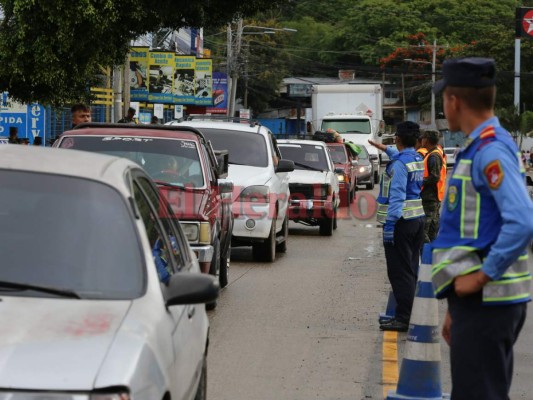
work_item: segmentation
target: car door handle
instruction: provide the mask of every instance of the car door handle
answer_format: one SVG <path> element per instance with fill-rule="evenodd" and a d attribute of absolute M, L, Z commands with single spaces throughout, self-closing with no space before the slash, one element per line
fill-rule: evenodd
<path fill-rule="evenodd" d="M 195 314 L 196 307 L 194 306 L 190 306 L 188 309 L 188 318 L 191 319 L 192 319 Z"/>

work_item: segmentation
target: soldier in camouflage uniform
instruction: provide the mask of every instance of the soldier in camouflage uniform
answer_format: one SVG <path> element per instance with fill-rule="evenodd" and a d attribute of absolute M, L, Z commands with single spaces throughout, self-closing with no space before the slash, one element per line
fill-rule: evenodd
<path fill-rule="evenodd" d="M 422 203 L 426 217 L 425 230 L 425 242 L 428 243 L 433 241 L 436 237 L 439 229 L 440 211 L 440 206 L 444 190 L 443 186 L 445 181 L 446 175 L 445 169 L 443 169 L 443 159 L 442 152 L 438 147 L 439 135 L 437 131 L 427 131 L 422 134 L 422 147 L 427 149 L 427 153 L 424 157 L 425 170 L 424 175 L 423 185 L 421 193 Z"/>

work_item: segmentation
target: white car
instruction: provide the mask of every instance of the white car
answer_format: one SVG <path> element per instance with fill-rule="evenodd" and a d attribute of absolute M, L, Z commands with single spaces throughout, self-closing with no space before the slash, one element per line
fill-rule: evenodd
<path fill-rule="evenodd" d="M 229 150 L 229 162 L 228 179 L 234 182 L 233 203 L 234 225 L 232 235 L 232 247 L 245 246 L 252 246 L 254 259 L 261 261 L 274 262 L 277 252 L 285 252 L 287 248 L 289 183 L 288 173 L 294 169 L 294 165 L 291 161 L 282 159 L 274 137 L 268 128 L 260 125 L 206 120 L 195 120 L 182 122 L 172 121 L 167 124 L 188 126 L 198 129 L 212 144 L 214 150 Z"/>
<path fill-rule="evenodd" d="M 447 163 L 447 167 L 453 167 L 455 164 L 455 158 L 456 148 L 454 147 L 445 147 L 444 150 L 447 160 L 446 165 Z"/>
<path fill-rule="evenodd" d="M 289 219 L 306 225 L 319 226 L 320 235 L 331 236 L 337 224 L 337 212 L 340 202 L 338 177 L 330 153 L 325 143 L 320 141 L 304 140 L 279 140 L 278 145 L 283 157 L 290 159 L 294 162 L 295 170 L 290 173 L 290 183 L 291 199 L 289 207 Z"/>
<path fill-rule="evenodd" d="M 200 273 L 198 263 L 178 223 L 170 217 L 170 208 L 140 166 L 126 159 L 79 151 L 22 146 L 0 146 L 0 252 L 3 261 L 0 270 L 1 319 L 0 338 L 0 399 L 21 400 L 117 400 L 206 399 L 206 356 L 209 326 L 204 303 L 215 300 L 220 287 L 213 277 Z"/>

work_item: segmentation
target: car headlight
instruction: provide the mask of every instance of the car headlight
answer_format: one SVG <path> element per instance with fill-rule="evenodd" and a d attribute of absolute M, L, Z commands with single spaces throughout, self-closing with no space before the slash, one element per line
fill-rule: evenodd
<path fill-rule="evenodd" d="M 337 177 L 339 182 L 343 182 L 345 181 L 345 177 L 344 174 L 337 174 Z"/>
<path fill-rule="evenodd" d="M 180 224 L 185 235 L 190 243 L 194 243 L 198 242 L 200 231 L 199 223 L 180 222 Z"/>
<path fill-rule="evenodd" d="M 359 168 L 359 172 L 363 173 L 364 172 L 370 170 L 370 167 L 368 166 L 362 166 Z"/>
<path fill-rule="evenodd" d="M 180 224 L 190 244 L 211 244 L 211 230 L 209 222 L 195 222 L 182 221 Z"/>
<path fill-rule="evenodd" d="M 253 185 L 255 186 L 250 186 L 244 189 L 239 196 L 239 200 L 244 202 L 265 203 L 269 203 L 269 187 L 261 185 Z"/>

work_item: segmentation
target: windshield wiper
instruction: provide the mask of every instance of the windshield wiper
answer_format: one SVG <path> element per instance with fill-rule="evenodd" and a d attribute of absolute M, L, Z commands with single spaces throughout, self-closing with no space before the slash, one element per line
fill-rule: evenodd
<path fill-rule="evenodd" d="M 324 170 L 319 168 L 313 167 L 302 163 L 296 162 L 294 162 L 294 165 L 297 166 L 310 170 L 318 171 L 320 172 L 324 172 Z"/>
<path fill-rule="evenodd" d="M 176 189 L 183 189 L 187 188 L 183 185 L 179 184 L 174 184 L 163 181 L 158 180 L 154 180 L 154 182 L 158 185 Z"/>
<path fill-rule="evenodd" d="M 359 133 L 368 134 L 367 132 L 363 132 L 358 130 L 351 130 L 344 132 L 347 133 Z"/>
<path fill-rule="evenodd" d="M 0 281 L 0 291 L 2 287 L 3 288 L 22 290 L 32 290 L 52 294 L 62 297 L 78 299 L 81 299 L 81 296 L 72 290 L 50 287 L 30 284 L 13 282 L 5 281 Z"/>

